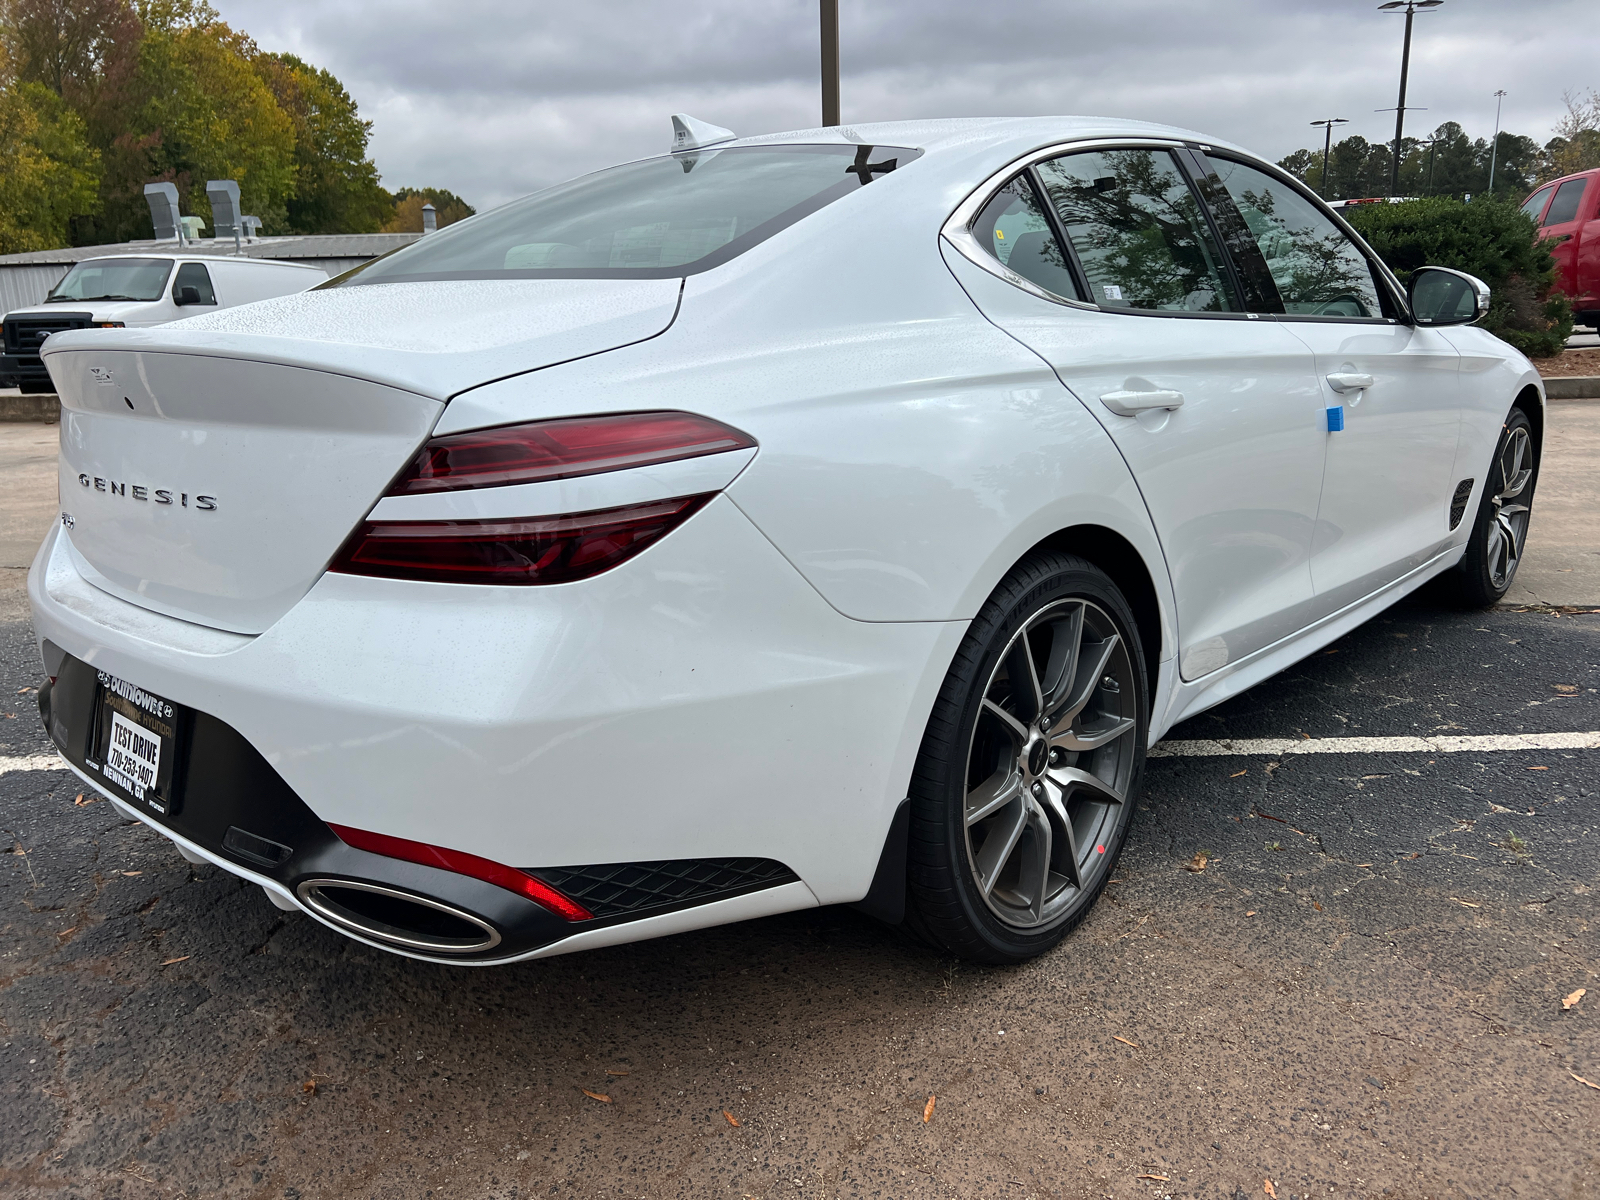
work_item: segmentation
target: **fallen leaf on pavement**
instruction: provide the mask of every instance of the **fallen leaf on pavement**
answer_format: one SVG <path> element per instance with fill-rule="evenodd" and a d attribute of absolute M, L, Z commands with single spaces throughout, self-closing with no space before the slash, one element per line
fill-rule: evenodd
<path fill-rule="evenodd" d="M 1567 694 L 1573 694 L 1579 690 L 1575 685 L 1567 684 L 1552 684 L 1553 689 L 1560 693 Z"/>
<path fill-rule="evenodd" d="M 736 1128 L 740 1126 L 740 1122 L 734 1117 L 732 1113 L 727 1110 L 723 1110 L 723 1115 L 730 1125 L 731 1126 Z"/>
<path fill-rule="evenodd" d="M 1323 906 L 1317 902 L 1313 902 L 1313 908 L 1319 912 L 1323 911 Z"/>
<path fill-rule="evenodd" d="M 1248 910 L 1245 914 L 1246 917 L 1252 917 L 1255 915 L 1257 915 L 1256 910 Z"/>
<path fill-rule="evenodd" d="M 929 1123 L 934 1112 L 936 1101 L 936 1096 L 930 1094 L 925 1106 L 923 1113 L 923 1123 Z"/>
<path fill-rule="evenodd" d="M 1170 1181 L 1170 1177 L 1162 1175 L 1149 1173 L 1145 1173 L 1137 1176 L 1138 1179 L 1144 1179 L 1164 1181 Z"/>
<path fill-rule="evenodd" d="M 1121 1036 L 1113 1035 L 1113 1040 L 1129 1046 L 1135 1049 L 1139 1048 L 1135 1043 Z"/>
<path fill-rule="evenodd" d="M 1569 1075 L 1574 1079 L 1584 1085 L 1592 1089 L 1600 1090 L 1600 1084 L 1597 1084 L 1583 1077 L 1569 1071 Z"/>
<path fill-rule="evenodd" d="M 595 1092 L 587 1089 L 579 1089 L 587 1096 L 597 1101 L 605 1103 L 612 1103 L 612 1099 L 609 1095 Z"/>
<path fill-rule="evenodd" d="M 1247 769 L 1230 775 L 1230 778 L 1237 778 L 1247 774 Z M 1156 1178 L 1165 1178 L 1163 1177 L 1153 1177 Z"/>
<path fill-rule="evenodd" d="M 1270 1179 L 1264 1179 L 1264 1191 L 1266 1195 L 1276 1200 L 1276 1192 L 1273 1184 Z"/>
<path fill-rule="evenodd" d="M 317 1085 L 315 1080 L 307 1080 L 302 1085 L 302 1093 L 307 1094 L 315 1094 Z"/>
<path fill-rule="evenodd" d="M 166 960 L 160 964 L 162 966 L 171 965 L 185 961 L 192 957 L 192 955 L 186 955 Z"/>
<path fill-rule="evenodd" d="M 1191 872 L 1197 873 L 1205 871 L 1209 858 L 1204 852 L 1199 852 L 1188 862 L 1184 864 L 1184 869 Z"/>
<path fill-rule="evenodd" d="M 1577 1006 L 1586 994 L 1587 989 L 1583 988 L 1579 988 L 1564 998 L 1562 1002 L 1563 1011 L 1570 1010 Z"/>

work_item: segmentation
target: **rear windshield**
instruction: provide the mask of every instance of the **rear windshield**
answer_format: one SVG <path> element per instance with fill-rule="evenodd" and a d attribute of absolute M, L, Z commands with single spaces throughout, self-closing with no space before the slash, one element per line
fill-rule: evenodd
<path fill-rule="evenodd" d="M 344 275 L 324 286 L 440 280 L 554 278 L 668 278 L 704 271 L 733 258 L 792 223 L 918 157 L 919 150 L 889 146 L 794 145 L 701 150 L 614 167 L 557 186 L 447 228 Z"/>
<path fill-rule="evenodd" d="M 162 297 L 172 261 L 167 259 L 128 258 L 109 260 L 91 260 L 75 265 L 46 297 L 46 302 L 105 300 L 154 301 Z"/>

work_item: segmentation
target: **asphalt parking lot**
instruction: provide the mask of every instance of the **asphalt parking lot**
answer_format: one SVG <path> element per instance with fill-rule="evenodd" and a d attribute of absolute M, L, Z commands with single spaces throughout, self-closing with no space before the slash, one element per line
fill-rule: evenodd
<path fill-rule="evenodd" d="M 190 867 L 165 840 L 92 798 L 64 770 L 11 769 L 0 780 L 0 1035 L 0 1192 L 15 1197 L 1260 1197 L 1584 1197 L 1600 1187 L 1600 752 L 1554 735 L 1600 732 L 1600 617 L 1597 591 L 1600 403 L 1552 406 L 1552 440 L 1517 607 L 1462 614 L 1419 595 L 1263 686 L 1178 728 L 1147 768 L 1145 795 L 1117 879 L 1086 923 L 1058 950 L 1020 969 L 982 970 L 934 956 L 850 910 L 821 910 L 509 968 L 470 971 L 413 963 L 347 941 L 215 869 Z M 46 753 L 30 690 L 40 682 L 15 561 L 54 513 L 50 426 L 0 443 L 0 761 Z"/>

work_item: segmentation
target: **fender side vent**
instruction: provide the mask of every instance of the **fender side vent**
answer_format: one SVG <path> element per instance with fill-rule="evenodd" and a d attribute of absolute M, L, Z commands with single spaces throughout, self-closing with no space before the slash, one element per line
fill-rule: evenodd
<path fill-rule="evenodd" d="M 757 858 L 722 858 L 695 860 L 675 860 L 532 869 L 528 871 L 555 887 L 599 917 L 632 916 L 667 906 L 680 907 L 717 900 L 795 881 L 798 877 L 781 862 Z"/>
<path fill-rule="evenodd" d="M 1456 486 L 1451 502 L 1449 514 L 1449 527 L 1452 531 L 1456 529 L 1461 521 L 1471 494 L 1475 480 L 1470 478 L 1462 481 Z"/>

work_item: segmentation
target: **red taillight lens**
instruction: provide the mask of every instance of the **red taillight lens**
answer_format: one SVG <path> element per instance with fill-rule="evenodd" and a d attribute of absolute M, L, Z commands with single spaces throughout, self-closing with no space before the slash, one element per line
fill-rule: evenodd
<path fill-rule="evenodd" d="M 593 915 L 587 909 L 541 881 L 517 869 L 471 854 L 378 833 L 330 824 L 330 828 L 341 841 L 357 849 L 388 857 L 446 870 L 484 881 L 524 896 L 568 921 L 591 920 Z"/>
<path fill-rule="evenodd" d="M 755 443 L 747 434 L 709 418 L 683 412 L 668 411 L 567 418 L 437 437 L 428 442 L 405 473 L 390 487 L 389 496 L 538 482 L 618 470 L 754 447 Z"/>
<path fill-rule="evenodd" d="M 714 493 L 697 495 L 584 513 L 514 520 L 411 522 L 366 522 L 346 544 L 328 569 L 350 574 L 440 582 L 503 585 L 537 585 L 569 582 L 594 576 L 629 559 L 672 530 L 705 504 Z"/>

